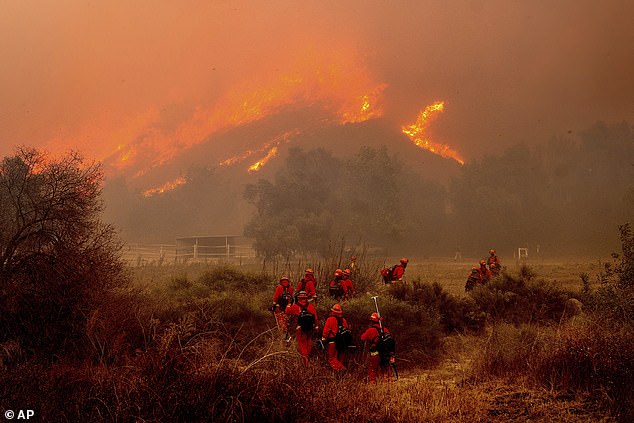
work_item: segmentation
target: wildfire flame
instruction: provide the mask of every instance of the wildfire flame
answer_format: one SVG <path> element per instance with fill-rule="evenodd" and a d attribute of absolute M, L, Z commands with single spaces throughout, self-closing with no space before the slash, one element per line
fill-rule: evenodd
<path fill-rule="evenodd" d="M 240 154 L 234 156 L 224 160 L 219 163 L 219 166 L 228 166 L 237 163 L 241 162 L 251 156 L 257 153 L 261 153 L 272 148 L 281 144 L 289 142 L 292 138 L 300 134 L 300 129 L 294 129 L 278 136 L 266 143 L 260 148 L 253 150 L 249 149 Z"/>
<path fill-rule="evenodd" d="M 306 51 L 297 61 L 288 64 L 287 71 L 281 75 L 252 75 L 252 79 L 230 87 L 226 94 L 210 104 L 202 104 L 175 124 L 166 125 L 162 123 L 163 116 L 157 109 L 147 112 L 133 122 L 123 126 L 131 129 L 128 133 L 119 133 L 119 146 L 111 158 L 112 167 L 120 171 L 135 167 L 136 175 L 141 175 L 149 168 L 165 163 L 185 150 L 209 140 L 210 136 L 272 116 L 289 106 L 317 106 L 326 113 L 314 117 L 323 124 L 324 120 L 340 124 L 357 123 L 383 116 L 381 105 L 385 84 L 375 82 L 366 67 L 352 54 L 342 53 Z M 272 148 L 265 145 L 253 152 Z"/>
<path fill-rule="evenodd" d="M 158 194 L 162 194 L 168 191 L 172 190 L 181 185 L 185 184 L 188 180 L 184 177 L 180 177 L 172 181 L 167 182 L 161 186 L 156 188 L 152 188 L 147 190 L 143 192 L 143 196 L 147 198 Z"/>
<path fill-rule="evenodd" d="M 406 135 L 417 146 L 445 158 L 450 158 L 463 165 L 464 161 L 458 152 L 452 149 L 448 145 L 434 142 L 428 139 L 426 135 L 428 125 L 435 114 L 444 110 L 444 101 L 438 101 L 424 108 L 420 113 L 415 123 L 407 126 L 402 126 L 402 133 Z"/>
<path fill-rule="evenodd" d="M 278 149 L 276 146 L 271 148 L 265 157 L 260 160 L 249 167 L 248 170 L 249 173 L 258 171 L 273 157 L 277 155 Z"/>

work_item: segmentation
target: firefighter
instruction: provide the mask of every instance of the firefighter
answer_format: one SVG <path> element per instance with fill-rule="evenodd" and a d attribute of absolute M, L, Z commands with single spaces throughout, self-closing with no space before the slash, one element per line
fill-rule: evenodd
<path fill-rule="evenodd" d="M 333 279 L 329 282 L 329 293 L 330 297 L 336 300 L 340 300 L 343 296 L 343 288 L 342 284 L 343 278 L 343 271 L 340 269 L 336 269 L 333 275 Z"/>
<path fill-rule="evenodd" d="M 479 269 L 481 276 L 482 283 L 484 284 L 488 283 L 491 279 L 492 277 L 492 273 L 487 267 L 487 263 L 484 259 L 480 261 L 480 267 Z"/>
<path fill-rule="evenodd" d="M 404 257 L 400 259 L 399 264 L 393 267 L 393 269 L 391 279 L 392 282 L 399 281 L 403 281 L 404 277 L 405 270 L 408 264 L 408 259 Z"/>
<path fill-rule="evenodd" d="M 465 291 L 471 291 L 476 286 L 478 286 L 482 284 L 482 277 L 479 268 L 474 266 L 475 267 L 472 267 L 470 275 L 469 275 L 465 285 Z"/>
<path fill-rule="evenodd" d="M 487 263 L 492 274 L 492 276 L 498 276 L 501 270 L 501 264 L 499 258 L 496 254 L 496 250 L 492 249 L 490 249 L 489 253 L 490 255 L 487 260 Z"/>
<path fill-rule="evenodd" d="M 337 303 L 330 310 L 330 314 L 325 323 L 322 334 L 322 342 L 327 350 L 328 362 L 332 369 L 336 371 L 347 370 L 343 363 L 348 345 L 350 345 L 352 336 L 347 321 L 343 316 L 343 311 L 341 305 Z"/>
<path fill-rule="evenodd" d="M 352 298 L 355 292 L 356 292 L 354 286 L 353 282 L 350 278 L 351 274 L 352 273 L 350 269 L 344 269 L 341 284 L 343 290 L 342 301 L 344 302 Z"/>
<path fill-rule="evenodd" d="M 273 307 L 272 307 L 277 324 L 280 331 L 288 342 L 291 339 L 288 331 L 288 318 L 285 312 L 286 306 L 293 303 L 293 288 L 290 284 L 290 279 L 286 276 L 282 276 L 279 281 L 279 285 L 276 287 L 273 298 Z"/>
<path fill-rule="evenodd" d="M 381 319 L 375 311 L 369 317 L 370 325 L 368 329 L 362 334 L 360 339 L 363 341 L 368 342 L 369 346 L 368 365 L 368 382 L 375 384 L 377 383 L 377 378 L 380 369 L 383 373 L 386 380 L 389 380 L 390 374 L 390 360 L 393 360 L 393 356 L 388 352 L 379 351 L 378 346 L 382 332 L 390 335 L 390 331 L 382 324 L 382 317 Z M 382 357 L 381 354 L 388 355 Z"/>
<path fill-rule="evenodd" d="M 306 291 L 299 291 L 296 304 L 287 305 L 285 312 L 286 314 L 295 316 L 297 321 L 296 336 L 298 346 L 298 350 L 301 356 L 304 365 L 308 367 L 309 357 L 311 352 L 312 344 L 313 334 L 318 331 L 318 319 L 317 312 L 313 304 L 309 303 L 309 297 Z"/>
<path fill-rule="evenodd" d="M 316 300 L 316 280 L 314 276 L 314 272 L 312 268 L 306 268 L 304 277 L 298 282 L 296 290 L 297 293 L 304 290 L 308 297 L 308 301 L 312 302 Z"/>

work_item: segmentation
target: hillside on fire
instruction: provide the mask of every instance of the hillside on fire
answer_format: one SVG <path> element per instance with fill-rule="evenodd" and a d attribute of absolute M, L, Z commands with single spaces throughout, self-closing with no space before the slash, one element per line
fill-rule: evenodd
<path fill-rule="evenodd" d="M 429 255 L 452 254 L 458 247 L 467 252 L 484 249 L 490 244 L 509 249 L 522 245 L 539 246 L 549 254 L 606 253 L 615 240 L 610 234 L 619 223 L 633 218 L 634 202 L 634 134 L 629 123 L 595 123 L 576 134 L 554 135 L 548 143 L 531 145 L 519 143 L 510 147 L 484 151 L 480 157 L 463 164 L 421 148 L 380 121 L 359 124 L 327 127 L 305 134 L 291 134 L 266 164 L 256 171 L 249 171 L 248 160 L 237 158 L 234 163 L 212 162 L 213 151 L 200 144 L 177 160 L 148 172 L 145 178 L 179 172 L 175 184 L 151 191 L 136 189 L 123 178 L 110 179 L 105 187 L 106 215 L 121 228 L 125 239 L 134 242 L 172 242 L 175 237 L 185 234 L 243 233 L 255 239 L 258 252 L 265 256 L 296 253 L 323 253 L 331 242 L 344 240 L 351 245 L 366 245 L 396 254 L 395 246 L 404 252 Z M 226 138 L 240 140 L 260 136 L 261 125 L 225 134 Z"/>

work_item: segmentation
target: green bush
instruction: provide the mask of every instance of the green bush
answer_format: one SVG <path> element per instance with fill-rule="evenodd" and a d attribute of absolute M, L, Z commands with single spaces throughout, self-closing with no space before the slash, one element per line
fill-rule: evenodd
<path fill-rule="evenodd" d="M 477 307 L 476 303 L 470 297 L 462 298 L 458 298 L 445 291 L 439 283 L 435 282 L 431 284 L 423 282 L 419 279 L 415 279 L 409 284 L 396 284 L 390 286 L 390 294 L 395 298 L 413 305 L 423 306 L 435 312 L 440 317 L 440 324 L 445 333 L 472 331 L 479 332 L 484 328 L 485 321 L 484 316 Z"/>
<path fill-rule="evenodd" d="M 476 287 L 470 294 L 476 304 L 478 310 L 485 313 L 494 322 L 504 322 L 516 324 L 527 323 L 538 323 L 559 322 L 565 317 L 566 303 L 570 298 L 575 298 L 574 294 L 542 280 L 535 280 L 533 272 L 525 266 L 518 277 L 504 272 L 501 277 L 495 278 L 485 286 Z"/>

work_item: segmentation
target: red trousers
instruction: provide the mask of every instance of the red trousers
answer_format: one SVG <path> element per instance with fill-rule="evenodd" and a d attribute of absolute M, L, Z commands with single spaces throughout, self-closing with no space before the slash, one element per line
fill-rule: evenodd
<path fill-rule="evenodd" d="M 383 371 L 386 381 L 389 381 L 390 377 L 391 370 L 389 366 L 385 368 L 381 368 L 380 363 L 380 355 L 376 352 L 370 352 L 367 365 L 368 367 L 368 382 L 375 384 L 377 383 L 377 379 L 380 371 Z"/>
<path fill-rule="evenodd" d="M 302 331 L 300 327 L 297 327 L 296 332 L 296 336 L 298 347 L 299 352 L 302 358 L 304 365 L 307 366 L 308 364 L 308 360 L 312 347 L 312 337 L 313 333 L 312 331 L 306 332 Z"/>
<path fill-rule="evenodd" d="M 346 369 L 343 363 L 344 356 L 344 352 L 337 351 L 334 341 L 329 343 L 328 342 L 328 347 L 327 351 L 328 355 L 328 362 L 332 369 L 338 371 Z"/>
<path fill-rule="evenodd" d="M 276 310 L 274 313 L 275 318 L 280 332 L 284 334 L 288 332 L 288 315 L 287 315 L 282 311 Z"/>
<path fill-rule="evenodd" d="M 380 357 L 378 353 L 372 353 L 372 351 L 368 357 L 368 382 L 376 384 L 377 382 L 377 377 L 379 370 L 380 361 Z"/>

